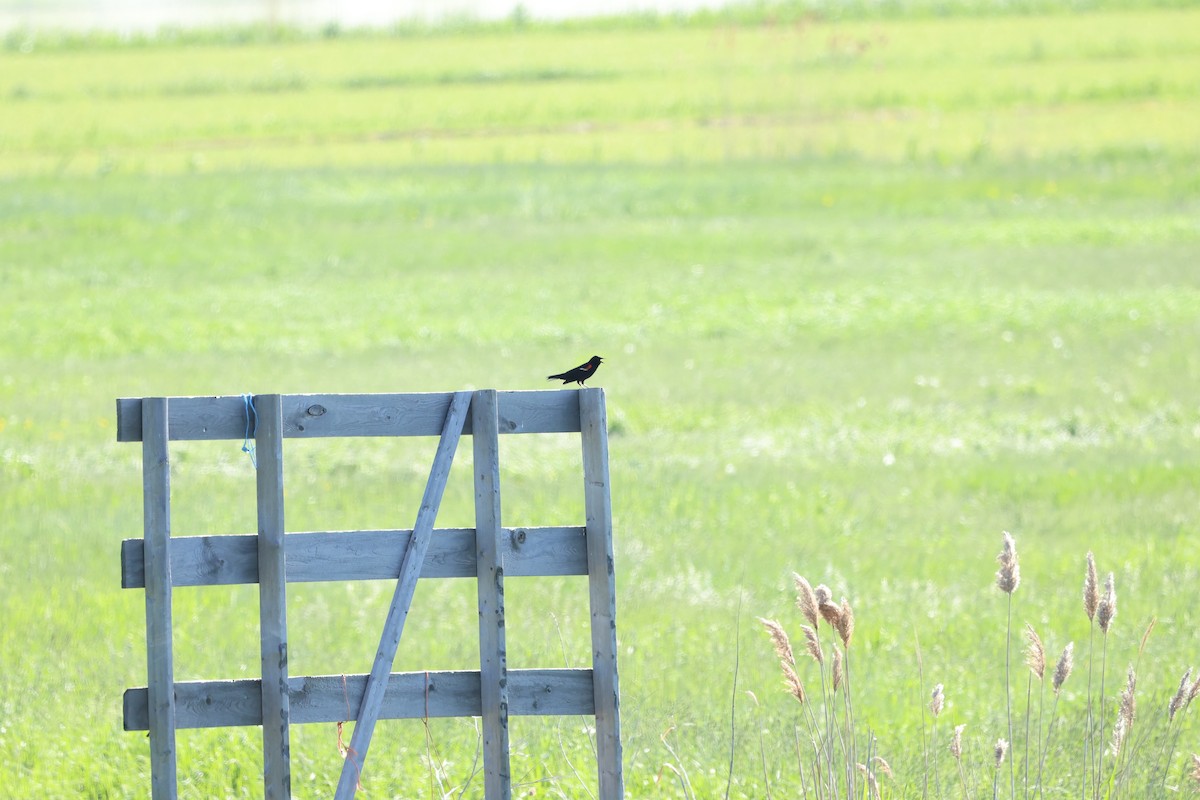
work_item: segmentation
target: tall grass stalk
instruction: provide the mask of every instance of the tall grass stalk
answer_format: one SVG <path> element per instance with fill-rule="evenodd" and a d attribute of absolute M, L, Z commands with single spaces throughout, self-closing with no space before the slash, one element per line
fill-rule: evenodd
<path fill-rule="evenodd" d="M 1136 715 L 1136 673 L 1134 667 L 1130 666 L 1127 672 L 1127 683 L 1121 694 L 1111 742 L 1111 748 L 1114 762 L 1108 784 L 1110 788 L 1107 797 L 1111 800 L 1118 799 L 1133 748 L 1125 746 L 1132 736 Z"/>
<path fill-rule="evenodd" d="M 1087 737 L 1090 741 L 1094 760 L 1092 776 L 1092 799 L 1099 800 L 1100 794 L 1100 770 L 1104 770 L 1104 745 L 1098 741 L 1099 735 L 1099 722 L 1104 710 L 1104 676 L 1105 668 L 1108 664 L 1109 652 L 1109 637 L 1106 633 L 1100 646 L 1100 691 L 1097 703 L 1097 713 L 1093 720 L 1092 727 L 1087 730 Z M 1099 746 L 1099 752 L 1095 749 Z"/>
<path fill-rule="evenodd" d="M 930 758 L 929 754 L 931 741 L 936 747 L 936 740 L 932 732 L 926 730 L 926 707 L 923 700 L 926 689 L 924 681 L 923 662 L 919 640 L 919 636 L 914 629 L 914 636 L 918 674 L 918 680 L 922 701 L 919 705 L 921 709 L 921 739 L 924 768 L 922 775 L 922 799 L 926 800 L 928 796 L 928 777 L 930 769 Z"/>
<path fill-rule="evenodd" d="M 1028 645 L 1026 652 L 1026 663 L 1031 670 L 1027 680 L 1027 687 L 1025 717 L 1024 758 L 1023 768 L 1024 772 L 1024 797 L 1029 798 L 1029 757 L 1031 706 L 1032 682 L 1034 677 L 1038 678 L 1040 690 L 1044 692 L 1044 685 L 1045 655 L 1044 648 L 1033 626 L 1027 623 L 1026 630 Z M 1041 737 L 1041 704 L 1039 700 L 1038 739 L 1040 744 Z"/>
<path fill-rule="evenodd" d="M 1114 575 L 1110 572 L 1107 578 L 1104 593 L 1097 608 L 1096 619 L 1102 633 L 1102 651 L 1100 685 L 1098 708 L 1102 714 L 1104 706 L 1108 636 L 1113 620 L 1117 614 Z M 1089 729 L 1088 738 L 1092 739 L 1093 751 L 1098 745 L 1100 749 L 1096 757 L 1096 768 L 1094 778 L 1094 791 L 1093 796 L 1096 800 L 1100 799 L 1100 785 L 1103 768 L 1104 752 L 1103 744 L 1097 741 L 1098 730 Z"/>
<path fill-rule="evenodd" d="M 1039 797 L 1044 796 L 1043 772 L 1047 755 L 1053 735 L 1056 718 L 1057 707 L 1063 685 L 1073 669 L 1073 657 L 1074 643 L 1072 642 L 1065 647 L 1056 664 L 1052 680 L 1052 686 L 1055 696 L 1050 719 L 1043 748 L 1040 757 L 1037 783 L 1039 790 Z"/>
<path fill-rule="evenodd" d="M 1095 621 L 1100 599 L 1100 593 L 1094 555 L 1090 550 L 1086 556 L 1085 580 L 1083 590 L 1083 602 L 1085 613 L 1089 621 L 1088 670 L 1085 733 L 1083 744 L 1083 767 L 1081 771 L 1080 792 L 1081 800 L 1085 797 L 1088 780 L 1086 776 L 1091 775 L 1094 767 L 1091 745 L 1093 724 L 1092 685 Z"/>
<path fill-rule="evenodd" d="M 1005 744 L 1006 748 L 1013 738 L 1011 687 L 1012 600 L 1012 596 L 1019 585 L 1019 563 L 1013 537 L 1007 531 L 1003 533 L 1003 549 L 997 557 L 1000 567 L 996 574 L 997 587 L 1007 595 L 1006 645 L 1005 652 L 1005 708 L 1007 720 L 1008 738 Z M 1012 759 L 1009 759 L 1010 787 L 1010 798 L 1015 796 L 1015 771 Z"/>
<path fill-rule="evenodd" d="M 962 724 L 956 726 L 949 747 L 951 754 L 955 759 L 962 792 L 963 800 L 970 800 L 970 795 L 968 789 L 962 756 L 962 735 L 966 725 Z"/>
<path fill-rule="evenodd" d="M 843 695 L 846 718 L 846 736 L 849 745 L 848 764 L 852 766 L 857 763 L 857 741 L 852 689 L 850 647 L 853 639 L 854 625 L 854 612 L 847 599 L 843 596 L 837 619 L 836 631 L 842 642 L 843 651 L 845 691 Z M 856 773 L 852 770 L 850 774 L 848 800 L 852 800 L 857 792 Z"/>
<path fill-rule="evenodd" d="M 825 658 L 816 630 L 809 626 L 801 626 L 805 639 L 805 650 L 817 664 L 822 683 L 822 703 L 826 721 L 824 728 L 818 723 L 812 711 L 808 696 L 796 671 L 795 654 L 786 632 L 781 624 L 774 620 L 759 618 L 771 640 L 785 679 L 785 688 L 801 706 L 801 714 L 807 727 L 808 736 L 814 755 L 812 770 L 813 784 L 818 799 L 836 797 L 832 752 L 827 745 L 831 740 L 828 734 L 828 698 L 823 667 Z M 799 738 L 799 726 L 794 724 L 793 730 L 796 741 L 797 759 L 802 787 L 807 797 L 807 790 L 804 777 L 804 757 Z M 795 576 L 800 594 L 798 605 L 805 610 L 804 596 L 806 590 L 811 593 L 811 588 L 799 575 Z M 824 774 L 830 776 L 829 793 L 825 792 Z M 815 619 L 815 612 L 810 616 L 806 610 L 805 618 Z M 827 763 L 823 769 L 822 760 Z"/>
<path fill-rule="evenodd" d="M 744 595 L 743 584 L 739 581 L 738 603 L 735 618 L 735 628 L 734 635 L 735 643 L 734 666 L 732 678 L 730 709 L 730 736 L 729 759 L 727 781 L 724 798 L 728 800 L 733 781 L 736 746 L 736 716 L 738 685 L 738 679 L 740 667 L 740 626 Z M 751 693 L 756 708 L 758 707 L 757 698 Z M 761 748 L 761 728 L 760 730 L 760 750 Z"/>
<path fill-rule="evenodd" d="M 676 725 L 670 725 L 660 736 L 661 741 L 676 763 L 665 762 L 663 766 L 671 771 L 678 779 L 686 800 L 695 800 L 695 795 L 686 768 L 673 747 L 668 740 L 669 735 L 674 731 Z"/>
<path fill-rule="evenodd" d="M 1009 745 L 1009 741 L 1004 739 L 999 739 L 994 747 L 993 800 L 997 800 L 999 784 L 999 776 Z"/>
<path fill-rule="evenodd" d="M 838 605 L 832 601 L 832 593 L 824 584 L 813 588 L 801 575 L 793 574 L 797 592 L 796 604 L 809 624 L 802 626 L 806 652 L 817 663 L 822 689 L 822 724 L 818 724 L 795 671 L 795 654 L 783 626 L 773 620 L 759 618 L 770 638 L 784 673 L 789 691 L 804 705 L 815 756 L 813 771 L 817 796 L 853 800 L 868 788 L 865 784 L 860 787 L 849 653 L 854 631 L 854 612 L 846 597 Z M 834 634 L 829 643 L 829 671 L 826 675 L 826 649 L 822 646 L 818 625 L 822 618 Z M 801 772 L 803 772 L 803 755 L 797 735 L 797 753 Z"/>
<path fill-rule="evenodd" d="M 1088 666 L 1087 691 L 1087 706 L 1085 724 L 1085 735 L 1083 741 L 1083 753 L 1084 767 L 1080 775 L 1080 796 L 1082 800 L 1086 797 L 1086 788 L 1089 784 L 1095 767 L 1094 762 L 1094 753 L 1092 747 L 1092 732 L 1094 727 L 1093 712 L 1092 678 L 1093 672 L 1095 625 L 1093 621 L 1089 626 Z"/>
<path fill-rule="evenodd" d="M 944 706 L 944 698 L 943 685 L 939 683 L 932 690 L 929 708 L 932 718 L 930 735 L 932 740 L 936 742 L 936 722 Z M 936 755 L 933 764 L 933 768 L 935 788 L 935 796 L 941 797 L 940 782 Z"/>
<path fill-rule="evenodd" d="M 1190 680 L 1193 672 L 1193 668 L 1188 668 L 1180 680 L 1178 689 L 1168 705 L 1168 728 L 1155 763 L 1163 764 L 1161 769 L 1162 779 L 1159 786 L 1159 792 L 1165 791 L 1166 781 L 1169 770 L 1179 738 L 1181 726 L 1176 724 L 1176 718 L 1181 712 L 1186 710 L 1196 693 L 1200 693 L 1200 675 L 1193 684 Z"/>
<path fill-rule="evenodd" d="M 768 766 L 765 751 L 765 746 L 762 725 L 757 725 L 757 729 L 760 760 L 764 784 L 765 795 L 768 800 L 771 798 L 770 781 Z M 756 696 L 752 691 L 747 691 L 747 694 L 751 699 L 756 710 L 760 707 Z M 730 768 L 732 777 L 732 755 Z M 728 784 L 725 797 L 728 798 Z M 803 778 L 801 784 L 803 788 Z"/>

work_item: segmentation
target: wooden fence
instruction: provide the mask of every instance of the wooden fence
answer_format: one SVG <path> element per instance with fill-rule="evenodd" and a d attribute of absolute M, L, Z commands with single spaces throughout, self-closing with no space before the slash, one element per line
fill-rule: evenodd
<path fill-rule="evenodd" d="M 356 707 L 355 728 L 335 798 L 352 798 L 377 718 L 482 717 L 484 791 L 487 799 L 510 798 L 508 719 L 510 715 L 593 715 L 595 719 L 599 800 L 621 800 L 623 788 L 606 413 L 603 390 L 346 395 L 278 395 L 118 399 L 117 441 L 143 443 L 144 537 L 121 543 L 122 587 L 145 589 L 148 686 L 124 692 L 124 729 L 150 732 L 152 798 L 176 798 L 176 729 L 261 725 L 263 733 L 265 798 L 291 797 L 289 729 L 292 723 L 341 722 Z M 284 533 L 283 440 L 291 437 L 441 436 L 414 529 Z M 291 676 L 288 671 L 286 596 L 288 582 L 397 579 L 397 586 L 370 674 Z M 257 454 L 258 534 L 171 538 L 169 441 L 254 438 Z M 258 583 L 260 604 L 261 679 L 174 682 L 172 636 L 173 587 Z M 588 575 L 593 661 L 591 669 L 508 669 L 506 660 L 504 586 L 505 577 Z M 586 525 L 576 527 L 502 528 L 498 435 L 581 432 Z M 481 670 L 390 673 L 417 578 L 476 577 L 478 584 Z M 433 525 L 458 440 L 463 433 L 473 438 L 476 528 L 436 529 Z"/>

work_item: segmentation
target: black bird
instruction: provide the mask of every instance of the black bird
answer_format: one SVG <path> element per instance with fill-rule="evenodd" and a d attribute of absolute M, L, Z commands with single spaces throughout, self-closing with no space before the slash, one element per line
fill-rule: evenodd
<path fill-rule="evenodd" d="M 601 356 L 593 356 L 589 361 L 575 368 L 560 374 L 552 375 L 548 376 L 547 380 L 561 379 L 564 384 L 575 382 L 582 386 L 586 380 L 592 376 L 598 368 L 602 361 Z"/>

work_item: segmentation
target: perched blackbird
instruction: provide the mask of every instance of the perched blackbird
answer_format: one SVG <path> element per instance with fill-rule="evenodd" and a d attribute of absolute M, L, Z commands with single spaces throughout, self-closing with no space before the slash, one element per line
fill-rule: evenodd
<path fill-rule="evenodd" d="M 602 361 L 601 356 L 593 356 L 588 362 L 566 372 L 559 374 L 548 376 L 547 380 L 561 379 L 564 384 L 575 382 L 581 385 L 589 378 L 593 375 Z"/>

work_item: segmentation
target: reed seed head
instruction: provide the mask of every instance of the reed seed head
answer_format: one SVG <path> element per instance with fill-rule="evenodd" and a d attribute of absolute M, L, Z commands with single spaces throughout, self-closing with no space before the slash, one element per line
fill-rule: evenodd
<path fill-rule="evenodd" d="M 1095 618 L 1100 600 L 1100 593 L 1094 556 L 1090 550 L 1085 558 L 1087 562 L 1083 592 L 1083 600 L 1085 613 L 1090 622 Z"/>
<path fill-rule="evenodd" d="M 836 628 L 845 648 L 848 650 L 853 636 L 854 628 L 854 616 L 853 611 L 846 598 L 842 597 L 841 603 L 839 611 L 838 622 Z"/>
<path fill-rule="evenodd" d="M 867 783 L 872 800 L 881 800 L 881 796 L 877 781 L 872 770 L 869 770 L 866 765 L 859 763 L 856 766 L 858 771 L 863 775 Z"/>
<path fill-rule="evenodd" d="M 806 649 L 808 653 L 819 665 L 823 665 L 824 661 L 824 657 L 819 638 L 816 628 L 805 625 L 800 627 L 805 637 Z"/>
<path fill-rule="evenodd" d="M 1073 641 L 1065 647 L 1056 665 L 1052 681 L 1053 689 L 1056 695 L 1060 692 L 1062 685 L 1069 676 L 1073 668 Z"/>
<path fill-rule="evenodd" d="M 829 622 L 830 627 L 837 631 L 841 616 L 841 606 L 833 601 L 833 595 L 827 586 L 823 584 L 816 588 L 817 608 L 821 613 L 821 618 L 825 621 Z"/>
<path fill-rule="evenodd" d="M 1001 591 L 1011 594 L 1017 589 L 1020 579 L 1018 558 L 1013 537 L 1006 531 L 1003 535 L 1003 549 L 997 557 L 1000 567 L 996 574 L 996 582 Z"/>
<path fill-rule="evenodd" d="M 1200 754 L 1193 753 L 1191 755 L 1193 767 L 1189 774 L 1198 787 L 1200 787 Z"/>
<path fill-rule="evenodd" d="M 955 727 L 949 748 L 952 755 L 956 760 L 961 760 L 962 754 L 962 734 L 967 724 L 961 724 Z"/>
<path fill-rule="evenodd" d="M 1173 721 L 1178 711 L 1182 708 L 1186 706 L 1190 687 L 1190 681 L 1192 670 L 1190 667 L 1184 674 L 1181 679 L 1176 693 L 1169 702 L 1168 709 L 1168 715 L 1169 721 Z"/>
<path fill-rule="evenodd" d="M 819 605 L 812 586 L 805 578 L 797 573 L 793 573 L 793 580 L 797 593 L 796 604 L 810 625 L 815 628 L 818 623 L 818 609 Z"/>
<path fill-rule="evenodd" d="M 1009 746 L 1009 742 L 1002 738 L 997 740 L 994 749 L 994 765 L 998 770 L 1005 758 Z"/>
<path fill-rule="evenodd" d="M 880 772 L 890 779 L 894 778 L 893 772 L 888 762 L 882 756 L 872 756 L 872 761 L 876 763 Z"/>
<path fill-rule="evenodd" d="M 774 620 L 762 618 L 758 618 L 759 622 L 764 626 L 772 642 L 776 655 L 782 661 L 794 665 L 795 659 L 788 635 L 780 623 Z"/>
<path fill-rule="evenodd" d="M 1040 681 L 1044 680 L 1045 664 L 1045 651 L 1041 641 L 1032 625 L 1026 623 L 1026 635 L 1028 643 L 1026 651 L 1026 663 Z"/>
<path fill-rule="evenodd" d="M 792 665 L 785 661 L 781 661 L 781 669 L 783 673 L 786 691 L 790 694 L 802 705 L 806 702 L 806 693 L 802 684 Z"/>
<path fill-rule="evenodd" d="M 880 785 L 875 779 L 875 772 L 865 768 L 867 764 L 854 764 L 858 769 L 859 775 L 862 775 L 870 791 L 871 800 L 880 800 Z"/>
<path fill-rule="evenodd" d="M 1187 697 L 1184 703 L 1185 710 L 1190 704 L 1190 702 L 1200 695 L 1200 676 L 1198 676 L 1189 689 Z"/>
<path fill-rule="evenodd" d="M 1157 616 L 1151 618 L 1139 644 L 1138 652 L 1139 658 L 1144 650 L 1148 640 L 1157 623 Z"/>
<path fill-rule="evenodd" d="M 933 687 L 930 704 L 930 708 L 932 715 L 935 719 L 939 716 L 944 706 L 944 702 L 943 685 L 939 683 Z"/>
<path fill-rule="evenodd" d="M 1121 695 L 1120 699 L 1119 714 L 1125 721 L 1129 729 L 1132 729 L 1136 714 L 1136 701 L 1135 697 L 1136 687 L 1136 674 L 1133 666 L 1129 666 L 1127 673 L 1127 684 Z"/>
<path fill-rule="evenodd" d="M 1112 738 L 1109 748 L 1110 754 L 1115 757 L 1119 756 L 1121 748 L 1127 732 L 1126 726 L 1123 718 L 1118 715 L 1113 731 Z"/>
<path fill-rule="evenodd" d="M 1107 634 L 1117 613 L 1114 574 L 1109 572 L 1106 580 L 1104 593 L 1099 602 L 1096 615 L 1097 620 L 1103 633 Z"/>
<path fill-rule="evenodd" d="M 1127 683 L 1120 696 L 1118 715 L 1114 727 L 1112 739 L 1110 746 L 1111 752 L 1114 757 L 1118 755 L 1126 738 L 1132 731 L 1136 710 L 1135 696 L 1136 678 L 1134 669 L 1130 665 L 1127 675 Z"/>

